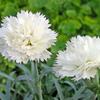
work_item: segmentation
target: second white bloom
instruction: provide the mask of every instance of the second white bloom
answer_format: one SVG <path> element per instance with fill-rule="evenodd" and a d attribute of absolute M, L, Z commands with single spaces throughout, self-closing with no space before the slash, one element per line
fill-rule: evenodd
<path fill-rule="evenodd" d="M 54 69 L 57 75 L 63 77 L 68 76 L 73 77 L 77 80 L 82 79 L 86 79 L 84 78 L 90 79 L 91 77 L 95 77 L 97 69 L 98 68 L 100 68 L 100 38 L 93 37 L 93 38 L 89 36 L 76 36 L 78 37 L 74 37 L 68 42 L 67 43 L 67 47 L 65 51 L 60 51 L 57 57 L 56 63 L 56 67 Z"/>

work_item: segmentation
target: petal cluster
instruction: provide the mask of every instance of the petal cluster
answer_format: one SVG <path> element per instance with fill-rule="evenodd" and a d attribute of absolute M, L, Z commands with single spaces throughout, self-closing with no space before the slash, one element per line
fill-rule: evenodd
<path fill-rule="evenodd" d="M 45 18 L 45 16 L 39 13 L 32 14 L 34 13 L 26 11 L 21 11 L 19 14 L 18 12 L 16 17 L 12 16 L 8 17 L 6 17 L 2 22 L 0 30 L 0 51 L 2 55 L 11 60 L 13 60 L 19 63 L 24 62 L 22 63 L 27 63 L 28 60 L 34 60 L 43 61 L 48 59 L 46 58 L 50 58 L 51 53 L 47 49 L 51 47 L 52 44 L 53 46 L 56 40 L 57 34 L 52 30 L 50 28 L 49 20 Z"/>
<path fill-rule="evenodd" d="M 87 36 L 76 36 L 78 37 L 74 37 L 69 41 L 67 42 L 66 46 L 66 50 L 64 51 L 60 51 L 58 55 L 57 56 L 56 65 L 55 63 L 56 67 L 54 67 L 54 71 L 55 71 L 57 76 L 63 77 L 67 76 L 72 77 L 74 77 L 75 80 L 86 79 L 90 79 L 92 76 L 92 78 L 95 77 L 97 69 L 100 68 L 100 38 L 93 37 Z"/>

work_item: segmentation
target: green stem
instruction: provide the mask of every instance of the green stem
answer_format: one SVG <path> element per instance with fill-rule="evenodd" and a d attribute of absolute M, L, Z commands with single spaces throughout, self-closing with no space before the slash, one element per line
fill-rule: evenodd
<path fill-rule="evenodd" d="M 99 79 L 99 72 L 97 70 L 96 79 L 96 80 L 98 88 L 99 88 L 100 84 Z"/>
<path fill-rule="evenodd" d="M 53 78 L 54 82 L 58 93 L 58 95 L 60 99 L 60 100 L 64 100 L 64 98 L 60 84 L 59 84 L 57 79 L 54 77 Z"/>
<path fill-rule="evenodd" d="M 39 63 L 35 62 L 35 68 L 36 72 L 37 82 L 36 83 L 38 92 L 39 100 L 43 100 L 42 94 L 41 83 L 39 72 L 38 68 L 38 64 Z"/>
<path fill-rule="evenodd" d="M 100 91 L 99 93 L 100 85 L 100 79 L 99 81 L 100 77 L 99 74 L 99 70 L 98 68 L 96 75 L 96 80 L 97 88 L 96 95 L 96 99 L 100 100 L 99 99 L 100 95 L 99 96 Z"/>

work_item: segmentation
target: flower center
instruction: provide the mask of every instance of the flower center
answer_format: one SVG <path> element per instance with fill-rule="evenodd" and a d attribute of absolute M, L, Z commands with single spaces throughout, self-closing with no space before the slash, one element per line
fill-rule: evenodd
<path fill-rule="evenodd" d="M 23 41 L 26 47 L 27 46 L 32 46 L 32 44 L 31 40 L 27 39 Z"/>
<path fill-rule="evenodd" d="M 32 44 L 30 40 L 29 39 L 26 45 L 28 46 L 32 46 Z"/>

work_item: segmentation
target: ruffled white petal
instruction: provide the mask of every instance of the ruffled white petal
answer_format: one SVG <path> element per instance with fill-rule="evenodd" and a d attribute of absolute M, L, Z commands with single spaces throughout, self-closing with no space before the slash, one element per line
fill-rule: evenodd
<path fill-rule="evenodd" d="M 87 36 L 76 36 L 78 37 L 74 37 L 69 41 L 67 42 L 66 46 L 66 50 L 64 51 L 60 51 L 58 55 L 57 56 L 56 64 L 54 70 L 56 73 L 56 75 L 63 77 L 67 76 L 72 77 L 74 77 L 75 80 L 84 79 L 88 79 L 95 77 L 97 68 L 100 68 L 100 38 L 93 37 Z"/>
<path fill-rule="evenodd" d="M 0 41 L 3 41 L 0 44 L 0 52 L 7 58 L 14 60 L 18 63 L 20 62 L 27 63 L 28 60 L 34 60 L 43 61 L 48 59 L 49 58 L 50 58 L 51 53 L 47 50 L 53 45 L 54 45 L 56 40 L 57 34 L 53 31 L 50 28 L 49 20 L 45 18 L 45 16 L 39 13 L 34 14 L 31 12 L 25 11 L 21 11 L 21 13 L 19 13 L 18 12 L 17 17 L 12 17 L 14 16 L 7 17 L 3 20 L 2 27 L 0 29 Z"/>

